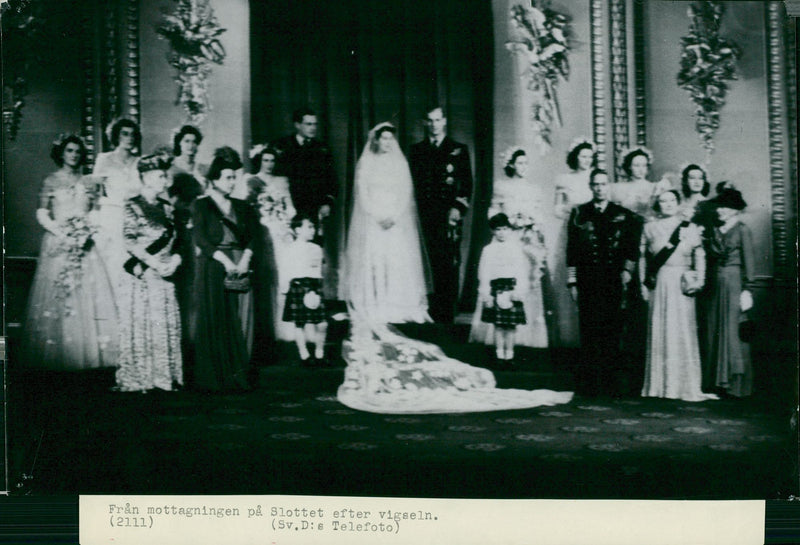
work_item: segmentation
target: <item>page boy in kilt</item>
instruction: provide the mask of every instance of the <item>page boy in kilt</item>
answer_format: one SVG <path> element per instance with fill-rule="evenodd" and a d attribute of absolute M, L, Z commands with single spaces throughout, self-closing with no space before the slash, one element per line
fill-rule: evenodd
<path fill-rule="evenodd" d="M 527 275 L 526 258 L 521 246 L 512 236 L 512 228 L 508 217 L 504 213 L 493 215 L 489 220 L 489 226 L 493 233 L 493 240 L 483 249 L 479 264 L 479 293 L 478 304 L 482 322 L 493 324 L 497 360 L 502 367 L 510 366 L 514 356 L 515 336 L 516 327 L 527 322 L 519 291 L 524 286 Z"/>
<path fill-rule="evenodd" d="M 301 361 L 305 365 L 324 362 L 325 355 L 324 350 L 327 331 L 327 317 L 322 288 L 322 272 L 323 252 L 320 246 L 312 242 L 316 232 L 316 225 L 309 214 L 300 212 L 291 221 L 290 226 L 296 238 L 286 250 L 286 273 L 282 279 L 282 292 L 287 294 L 282 320 L 295 323 L 295 339 Z M 313 360 L 308 349 L 307 342 L 312 342 L 314 348 Z"/>

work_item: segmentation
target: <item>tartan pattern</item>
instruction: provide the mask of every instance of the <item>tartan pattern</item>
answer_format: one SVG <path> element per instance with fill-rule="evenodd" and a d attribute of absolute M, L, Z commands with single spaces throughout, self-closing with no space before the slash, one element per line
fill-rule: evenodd
<path fill-rule="evenodd" d="M 522 301 L 512 301 L 512 307 L 505 309 L 499 308 L 497 304 L 497 297 L 500 293 L 511 291 L 515 288 L 516 280 L 513 278 L 501 278 L 490 280 L 491 294 L 494 299 L 494 306 L 484 306 L 481 316 L 481 321 L 494 324 L 496 327 L 507 328 L 512 328 L 518 325 L 526 324 L 526 319 Z"/>
<path fill-rule="evenodd" d="M 327 319 L 325 304 L 321 301 L 319 307 L 315 309 L 311 309 L 305 306 L 303 301 L 304 297 L 308 292 L 315 291 L 322 297 L 322 280 L 318 278 L 303 277 L 305 278 L 296 278 L 291 280 L 289 290 L 287 294 L 282 320 L 286 322 L 294 322 L 297 326 L 302 326 L 310 323 L 315 324 L 323 322 Z"/>

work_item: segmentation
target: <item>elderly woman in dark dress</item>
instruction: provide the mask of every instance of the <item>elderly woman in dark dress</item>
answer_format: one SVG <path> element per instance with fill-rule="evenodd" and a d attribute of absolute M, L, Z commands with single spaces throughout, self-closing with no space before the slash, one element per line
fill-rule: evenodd
<path fill-rule="evenodd" d="M 193 241 L 199 250 L 195 270 L 195 306 L 193 310 L 195 326 L 195 359 L 194 382 L 198 389 L 211 391 L 248 389 L 248 375 L 253 337 L 253 301 L 252 292 L 245 282 L 235 281 L 249 274 L 258 222 L 253 208 L 244 201 L 229 197 L 237 178 L 237 171 L 243 166 L 238 153 L 227 146 L 216 150 L 207 175 L 209 185 L 206 195 L 195 200 L 193 214 Z"/>
<path fill-rule="evenodd" d="M 722 188 L 717 196 L 711 200 L 716 210 L 718 221 L 706 238 L 706 248 L 712 268 L 709 278 L 711 294 L 707 326 L 707 357 L 704 370 L 704 388 L 719 391 L 724 395 L 739 397 L 749 396 L 752 392 L 753 373 L 750 355 L 749 345 L 740 338 L 739 324 L 744 315 L 752 308 L 753 302 L 750 288 L 753 281 L 755 256 L 751 230 L 740 220 L 741 212 L 747 206 L 740 192 L 729 186 Z"/>

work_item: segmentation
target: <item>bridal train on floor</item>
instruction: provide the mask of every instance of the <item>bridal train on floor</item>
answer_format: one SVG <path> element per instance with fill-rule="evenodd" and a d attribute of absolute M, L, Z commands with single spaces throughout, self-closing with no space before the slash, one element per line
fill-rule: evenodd
<path fill-rule="evenodd" d="M 497 389 L 494 374 L 486 369 L 472 366 L 447 356 L 439 346 L 406 337 L 391 326 L 360 323 L 357 317 L 351 327 L 351 335 L 343 344 L 343 356 L 347 364 L 343 384 L 338 388 L 337 398 L 343 404 L 356 410 L 384 414 L 411 414 L 479 412 L 520 409 L 569 403 L 574 393 L 545 390 Z"/>
<path fill-rule="evenodd" d="M 382 414 L 462 413 L 517 409 L 569 403 L 574 393 L 539 390 L 497 389 L 494 375 L 488 370 L 472 366 L 447 356 L 439 346 L 409 338 L 388 323 L 427 321 L 425 261 L 408 165 L 393 136 L 394 128 L 384 122 L 373 129 L 356 168 L 355 195 L 345 260 L 347 270 L 344 297 L 348 304 L 351 323 L 350 337 L 344 342 L 342 355 L 347 364 L 343 384 L 339 387 L 337 396 L 340 402 L 353 409 Z"/>

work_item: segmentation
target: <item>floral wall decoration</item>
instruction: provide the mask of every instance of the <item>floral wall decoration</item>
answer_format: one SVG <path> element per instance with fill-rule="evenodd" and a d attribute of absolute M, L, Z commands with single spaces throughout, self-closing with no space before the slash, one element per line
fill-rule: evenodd
<path fill-rule="evenodd" d="M 725 98 L 728 88 L 728 81 L 736 79 L 736 63 L 741 54 L 741 49 L 734 43 L 719 36 L 719 30 L 725 7 L 723 3 L 718 1 L 696 1 L 691 4 L 686 13 L 691 19 L 689 34 L 682 38 L 681 67 L 677 77 L 678 85 L 687 91 L 695 104 L 696 130 L 700 134 L 707 156 L 707 163 L 714 149 L 714 135 L 720 124 L 720 112 L 725 103 Z"/>
<path fill-rule="evenodd" d="M 551 9 L 549 0 L 532 0 L 530 7 L 520 4 L 513 5 L 510 12 L 511 22 L 513 27 L 512 38 L 506 44 L 506 48 L 516 57 L 521 59 L 526 67 L 522 75 L 533 95 L 531 119 L 535 136 L 535 144 L 541 155 L 550 149 L 550 135 L 554 126 L 560 127 L 562 123 L 556 90 L 560 79 L 568 80 L 569 74 L 568 53 L 570 49 L 569 39 L 571 34 L 570 17 L 565 14 Z"/>
<path fill-rule="evenodd" d="M 10 140 L 14 141 L 19 130 L 22 118 L 22 110 L 25 105 L 25 98 L 28 93 L 28 70 L 32 63 L 40 63 L 35 46 L 43 36 L 44 16 L 42 5 L 31 0 L 10 0 L 0 5 L 0 22 L 2 26 L 1 32 L 3 44 L 2 51 L 3 93 L 2 106 L 3 124 Z"/>
<path fill-rule="evenodd" d="M 177 74 L 175 79 L 178 85 L 178 95 L 176 103 L 181 105 L 187 113 L 188 121 L 195 124 L 201 123 L 211 108 L 207 88 L 207 80 L 211 73 L 211 63 L 222 64 L 226 56 L 225 50 L 218 38 L 226 29 L 220 27 L 208 0 L 177 0 L 177 5 L 173 13 L 165 12 L 163 21 L 156 29 L 159 35 L 170 43 L 171 50 L 168 56 L 170 64 L 176 69 Z"/>

